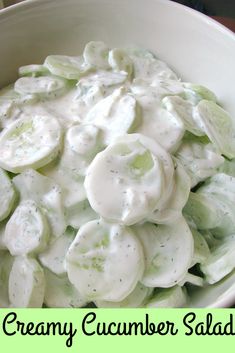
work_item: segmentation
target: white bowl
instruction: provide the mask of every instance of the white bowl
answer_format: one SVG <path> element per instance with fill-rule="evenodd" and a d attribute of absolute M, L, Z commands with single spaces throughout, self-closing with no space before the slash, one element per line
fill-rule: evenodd
<path fill-rule="evenodd" d="M 81 52 L 85 43 L 91 40 L 103 40 L 111 46 L 122 46 L 134 44 L 151 50 L 164 60 L 185 80 L 205 85 L 216 93 L 220 101 L 229 112 L 235 116 L 235 37 L 233 33 L 213 20 L 197 12 L 178 4 L 165 0 L 49 0 L 30 0 L 13 7 L 0 11 L 0 46 L 1 50 L 0 61 L 1 72 L 0 79 L 0 87 L 9 83 L 16 78 L 17 68 L 21 65 L 41 62 L 49 54 L 68 54 L 75 55 Z M 229 276 L 218 285 L 201 289 L 195 295 L 192 299 L 191 306 L 196 307 L 212 306 L 217 307 L 229 306 L 235 303 L 235 273 Z"/>

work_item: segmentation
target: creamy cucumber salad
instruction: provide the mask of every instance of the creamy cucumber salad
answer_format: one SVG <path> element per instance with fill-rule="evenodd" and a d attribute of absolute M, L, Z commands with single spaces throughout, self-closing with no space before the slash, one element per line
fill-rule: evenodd
<path fill-rule="evenodd" d="M 184 82 L 165 64 L 148 51 L 138 48 L 112 49 L 102 42 L 88 42 L 81 56 L 49 55 L 42 65 L 29 65 L 20 67 L 18 81 L 0 91 L 0 307 L 83 307 L 89 305 L 100 307 L 177 307 L 190 306 L 190 299 L 196 288 L 212 285 L 227 276 L 235 267 L 235 158 L 235 121 L 221 106 L 214 93 L 201 85 Z"/>

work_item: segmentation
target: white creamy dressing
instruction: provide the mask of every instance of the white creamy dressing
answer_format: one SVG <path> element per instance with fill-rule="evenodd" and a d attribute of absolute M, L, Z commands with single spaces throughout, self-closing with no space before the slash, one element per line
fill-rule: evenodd
<path fill-rule="evenodd" d="M 233 180 L 215 175 L 220 167 L 223 173 L 224 156 L 230 158 L 235 157 L 234 130 L 231 117 L 217 104 L 215 95 L 205 87 L 182 82 L 166 64 L 156 58 L 148 51 L 136 48 L 122 49 L 110 49 L 102 42 L 88 42 L 82 56 L 49 55 L 43 65 L 28 65 L 20 68 L 19 73 L 21 77 L 13 84 L 0 92 L 0 218 L 0 307 L 39 307 L 45 304 L 52 307 L 65 307 L 82 306 L 93 299 L 99 307 L 132 307 L 139 306 L 156 307 L 166 305 L 177 306 L 184 305 L 187 298 L 184 286 L 186 282 L 199 286 L 203 285 L 202 277 L 187 272 L 194 264 L 200 265 L 210 283 L 217 281 L 210 269 L 218 268 L 220 279 L 232 269 L 219 268 L 218 254 L 229 246 L 222 241 L 233 225 L 234 214 L 233 193 L 220 186 L 222 179 L 233 191 Z M 228 214 L 215 232 L 207 223 L 203 230 L 208 230 L 220 239 L 217 252 L 215 248 L 212 253 L 188 225 L 200 228 L 204 211 L 208 213 L 214 211 L 209 202 L 214 199 L 216 205 L 223 204 L 220 215 Z M 210 193 L 210 182 L 217 191 L 206 203 L 200 202 L 200 190 L 195 198 L 189 189 L 206 180 L 209 184 L 206 192 Z M 197 198 L 202 211 L 191 214 L 193 200 Z"/>
<path fill-rule="evenodd" d="M 89 167 L 85 181 L 85 186 L 88 198 L 94 210 L 103 217 L 112 221 L 129 225 L 142 221 L 149 213 L 162 205 L 168 197 L 172 190 L 173 183 L 172 181 L 174 172 L 173 163 L 169 154 L 159 145 L 150 139 L 142 135 L 136 134 L 131 134 L 117 139 L 118 140 L 96 156 Z M 102 193 L 105 188 L 106 193 Z M 96 182 L 100 179 L 100 183 Z"/>
<path fill-rule="evenodd" d="M 174 151 L 178 146 L 184 134 L 185 130 L 183 122 L 163 108 L 161 101 L 161 91 L 159 92 L 155 87 L 151 88 L 146 87 L 144 91 L 142 87 L 138 91 L 138 87 L 133 87 L 132 90 L 137 100 L 140 105 L 142 113 L 142 121 L 140 125 L 137 129 L 138 132 L 152 138 L 161 144 L 166 150 L 170 151 Z"/>
<path fill-rule="evenodd" d="M 82 295 L 90 300 L 99 299 L 110 301 L 121 301 L 133 291 L 143 274 L 144 266 L 144 260 L 142 248 L 137 238 L 131 229 L 119 225 L 97 220 L 93 220 L 80 228 L 74 241 L 69 248 L 66 258 L 66 264 L 70 281 Z"/>
<path fill-rule="evenodd" d="M 58 97 L 47 100 L 43 99 L 31 105 L 25 105 L 20 108 L 21 114 L 34 115 L 41 114 L 48 112 L 57 117 L 63 127 L 67 128 L 74 124 L 83 122 L 86 117 L 90 122 L 94 113 L 90 112 L 91 108 L 98 103 L 96 111 L 99 107 L 99 111 L 104 112 L 106 108 L 106 101 L 101 102 L 103 98 L 109 97 L 109 105 L 115 104 L 118 92 L 112 96 L 112 94 L 118 87 L 122 87 L 122 91 L 137 99 L 141 107 L 141 112 L 142 122 L 136 131 L 152 137 L 168 149 L 173 148 L 182 137 L 184 130 L 182 123 L 169 114 L 161 105 L 161 98 L 168 94 L 180 94 L 183 90 L 180 81 L 166 80 L 166 83 L 161 79 L 155 82 L 154 86 L 150 87 L 148 82 L 143 80 L 134 80 L 133 84 L 126 80 L 127 77 L 124 71 L 119 73 L 100 70 L 97 70 L 94 74 L 90 74 L 79 81 L 78 87 L 74 87 L 64 94 Z M 130 100 L 123 104 L 118 111 L 120 122 L 125 120 L 126 109 L 133 104 Z"/>

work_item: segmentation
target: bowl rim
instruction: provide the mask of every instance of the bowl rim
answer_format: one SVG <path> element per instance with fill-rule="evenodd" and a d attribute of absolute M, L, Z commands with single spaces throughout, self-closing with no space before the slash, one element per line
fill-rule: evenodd
<path fill-rule="evenodd" d="M 235 41 L 235 33 L 224 25 L 212 18 L 200 12 L 185 5 L 168 0 L 150 0 L 157 2 L 164 6 L 172 8 L 176 8 L 181 10 L 195 17 L 200 20 L 205 24 L 213 26 L 216 29 L 228 36 Z M 16 14 L 19 10 L 30 9 L 39 6 L 43 6 L 43 4 L 52 3 L 56 1 L 65 2 L 62 0 L 25 0 L 21 2 L 7 7 L 0 10 L 0 20 L 4 19 L 12 15 Z M 141 4 L 143 0 L 131 0 Z M 145 0 L 145 6 L 147 1 L 151 1 L 149 0 Z"/>

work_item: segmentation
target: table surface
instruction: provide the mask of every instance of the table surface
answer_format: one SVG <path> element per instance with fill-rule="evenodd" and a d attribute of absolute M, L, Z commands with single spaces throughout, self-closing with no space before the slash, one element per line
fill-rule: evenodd
<path fill-rule="evenodd" d="M 230 29 L 234 32 L 235 32 L 235 19 L 231 18 L 224 17 L 214 16 L 213 18 Z"/>

